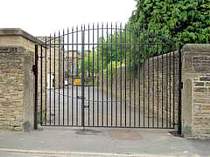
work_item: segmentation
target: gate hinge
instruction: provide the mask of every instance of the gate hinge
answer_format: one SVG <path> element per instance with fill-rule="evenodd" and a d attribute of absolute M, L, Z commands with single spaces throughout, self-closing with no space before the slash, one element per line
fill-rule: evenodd
<path fill-rule="evenodd" d="M 180 89 L 183 89 L 183 82 L 180 82 Z"/>
<path fill-rule="evenodd" d="M 37 72 L 37 66 L 35 65 L 33 65 L 32 68 L 33 73 L 36 74 Z"/>

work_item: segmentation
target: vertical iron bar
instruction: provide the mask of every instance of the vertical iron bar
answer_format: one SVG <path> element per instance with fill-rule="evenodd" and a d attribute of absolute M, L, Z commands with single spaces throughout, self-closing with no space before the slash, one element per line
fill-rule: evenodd
<path fill-rule="evenodd" d="M 131 105 L 132 107 L 131 100 L 132 100 L 131 89 L 132 86 L 131 85 L 132 80 L 131 71 L 131 64 L 132 50 L 132 36 L 131 32 L 128 33 L 130 34 L 129 37 L 130 38 L 129 41 L 130 41 L 129 46 L 130 51 L 129 62 L 129 73 L 130 77 L 129 84 L 129 101 L 130 99 L 129 106 L 129 127 L 131 127 L 131 117 L 132 119 L 131 114 Z"/>
<path fill-rule="evenodd" d="M 34 104 L 35 102 L 34 107 L 34 128 L 35 130 L 38 129 L 37 119 L 38 107 L 38 45 L 35 45 L 35 64 L 33 68 L 34 74 L 35 83 L 34 81 L 35 85 L 35 89 L 34 93 L 35 91 L 35 95 Z"/>
<path fill-rule="evenodd" d="M 152 116 L 153 118 L 152 125 L 154 129 L 154 117 L 155 113 L 153 112 L 155 112 L 154 107 L 154 96 L 155 90 L 154 77 L 155 70 L 153 69 L 155 69 L 154 60 L 155 59 L 153 55 L 153 60 L 152 58 L 153 64 L 152 68 L 153 70 L 153 74 L 152 72 L 153 76 L 152 74 L 153 80 L 152 79 L 153 86 L 152 84 L 153 89 L 152 94 L 153 92 L 152 96 L 153 110 Z"/>
<path fill-rule="evenodd" d="M 159 129 L 159 71 L 160 73 L 159 64 L 159 46 L 157 43 L 157 50 L 158 54 L 157 59 L 157 90 L 156 88 L 157 92 L 156 90 L 157 98 L 157 126 Z"/>
<path fill-rule="evenodd" d="M 102 99 L 101 97 L 102 101 L 102 126 L 104 126 L 104 98 L 103 94 L 104 86 L 104 69 L 103 71 L 104 67 L 103 63 L 104 65 L 103 59 L 104 61 L 104 26 L 102 23 L 102 83 L 101 81 L 102 89 Z"/>
<path fill-rule="evenodd" d="M 63 81 L 62 85 L 63 84 L 63 94 L 62 92 L 63 96 L 63 126 L 65 123 L 65 105 L 64 107 L 65 101 L 65 96 L 64 98 L 65 93 L 64 92 L 65 92 L 64 87 L 65 89 L 65 79 L 64 81 L 65 77 L 65 70 L 64 72 L 65 68 L 64 70 L 65 57 L 65 53 L 64 46 L 65 42 L 64 33 L 65 35 L 64 31 L 63 29 L 63 36 L 62 40 L 63 38 L 62 43 L 62 64 L 63 62 L 62 67 L 62 73 L 63 77 L 62 75 L 63 79 L 62 81 Z"/>
<path fill-rule="evenodd" d="M 125 55 L 124 53 L 125 57 L 124 55 L 125 65 L 125 69 L 124 67 L 125 71 L 124 73 L 125 77 L 124 80 L 125 90 L 124 88 L 125 92 L 124 94 L 126 95 L 124 95 L 125 99 L 125 111 L 124 112 L 125 116 L 124 114 L 125 120 L 125 128 L 127 125 L 127 97 L 126 93 L 127 87 L 126 89 L 127 83 L 126 85 L 127 80 L 126 79 L 127 69 L 126 65 L 127 59 L 126 60 L 127 50 L 127 37 L 126 39 L 127 35 L 126 37 L 127 33 L 127 27 L 126 25 L 124 30 L 125 36 L 124 40 L 125 44 L 124 42 L 125 46 L 124 44 L 125 48 Z"/>
<path fill-rule="evenodd" d="M 75 67 L 74 62 L 74 56 L 75 58 L 74 51 L 74 28 L 72 28 L 72 33 L 71 31 L 72 37 L 71 35 L 72 41 L 71 40 L 72 44 L 72 48 L 70 49 L 72 49 L 71 56 L 72 68 L 71 66 L 72 73 L 71 71 L 72 78 L 71 76 L 72 81 L 71 79 L 72 83 L 71 82 L 72 86 L 71 84 L 72 87 L 72 92 L 71 90 L 72 94 L 72 97 L 71 95 L 72 101 L 72 105 L 71 103 L 72 109 L 72 113 L 71 111 L 72 117 L 72 126 L 74 126 L 74 99 L 75 101 L 74 96 L 74 65 Z"/>
<path fill-rule="evenodd" d="M 178 109 L 178 133 L 181 134 L 182 132 L 182 122 L 181 124 L 182 120 L 181 122 L 182 110 L 182 103 L 181 105 L 182 98 L 182 94 L 181 96 L 182 92 L 182 63 L 181 48 L 182 48 L 180 45 L 178 52 L 179 56 L 178 61 L 179 59 L 179 94 Z"/>
<path fill-rule="evenodd" d="M 111 67 L 111 71 L 110 69 L 111 77 L 110 83 L 111 87 L 110 86 L 111 90 L 110 88 L 111 92 L 111 103 L 110 101 L 111 105 L 111 125 L 112 127 L 113 119 L 113 104 L 112 99 L 113 93 L 112 89 L 113 91 L 112 87 L 113 81 L 112 82 L 113 77 L 112 72 L 112 43 L 113 39 L 112 32 L 112 22 L 111 24 L 111 40 L 110 45 L 111 43 L 110 48 L 110 55 L 111 59 L 110 57 Z"/>
<path fill-rule="evenodd" d="M 171 108 L 172 110 L 171 103 L 171 98 L 172 100 L 171 93 L 171 53 L 173 52 L 170 52 L 169 57 L 169 112 L 170 110 L 169 115 L 169 125 L 171 129 L 171 116 L 172 118 L 171 113 Z"/>
<path fill-rule="evenodd" d="M 143 127 L 145 127 L 145 60 L 144 58 L 143 67 L 142 73 L 143 77 Z M 145 45 L 143 45 L 143 51 L 144 51 L 145 47 Z M 144 53 L 144 52 L 143 52 L 143 53 Z"/>
<path fill-rule="evenodd" d="M 99 24 L 97 24 L 97 126 L 99 126 Z"/>
<path fill-rule="evenodd" d="M 82 70 L 81 70 L 83 74 L 82 73 L 83 77 L 83 82 L 82 89 L 83 87 L 82 92 L 83 93 L 82 96 L 83 94 L 82 99 L 83 97 L 82 101 L 83 111 L 82 109 L 83 113 L 83 119 L 82 117 L 83 123 L 83 127 L 87 126 L 84 124 L 86 124 L 85 121 L 85 101 L 86 97 L 85 90 L 86 89 L 85 86 L 86 70 L 88 69 L 85 69 L 85 48 L 86 44 L 85 39 L 85 35 L 86 29 L 84 24 L 83 27 L 83 37 L 82 44 L 83 42 L 82 47 L 83 45 L 82 49 L 83 53 L 82 61 L 83 59 L 82 63 L 81 67 L 82 65 Z"/>
<path fill-rule="evenodd" d="M 48 96 L 47 92 L 48 93 L 47 89 L 48 91 L 47 86 L 47 66 L 48 62 L 46 61 L 48 61 L 47 50 L 47 46 L 46 42 L 47 40 L 45 36 L 45 49 L 44 47 L 45 51 L 45 126 L 47 122 L 47 103 L 48 105 L 47 101 L 48 103 L 47 98 L 47 94 Z"/>
<path fill-rule="evenodd" d="M 120 127 L 122 127 L 122 22 L 120 25 Z"/>
<path fill-rule="evenodd" d="M 118 123 L 118 115 L 116 114 L 118 114 L 117 110 L 118 104 L 118 94 L 117 96 L 118 92 L 118 78 L 117 80 L 118 76 L 118 71 L 117 67 L 118 63 L 118 32 L 117 27 L 118 27 L 116 22 L 115 29 L 115 35 L 116 33 L 115 37 L 116 43 L 115 42 L 116 46 L 116 54 L 115 69 L 115 74 L 116 72 L 115 80 L 116 78 L 115 87 L 115 98 L 116 96 L 115 100 L 116 98 L 115 109 L 115 124 L 117 127 Z"/>
<path fill-rule="evenodd" d="M 85 127 L 84 123 L 85 121 L 85 117 L 84 113 L 85 115 L 84 108 L 84 98 L 85 100 L 84 95 L 85 97 L 84 92 L 85 92 L 84 89 L 84 71 L 85 73 L 84 68 L 84 46 L 85 38 L 84 40 L 85 33 L 84 35 L 85 29 L 83 28 L 82 27 L 81 32 L 82 47 L 82 51 L 81 54 L 82 52 L 81 56 L 82 54 L 81 59 L 81 67 L 82 65 L 81 70 L 81 81 L 82 85 L 81 94 L 82 99 L 81 108 L 81 113 L 82 111 L 81 117 L 82 115 L 81 120 L 82 118 L 81 124 L 82 122 L 81 126 L 84 127 Z"/>
<path fill-rule="evenodd" d="M 85 25 L 83 25 L 83 29 L 82 33 L 83 31 L 82 40 L 83 38 L 82 43 L 82 50 L 83 54 L 82 59 L 82 63 L 81 67 L 82 65 L 82 71 L 81 69 L 82 74 L 81 74 L 83 78 L 82 79 L 82 83 L 83 81 L 82 86 L 82 110 L 83 114 L 81 115 L 83 115 L 82 119 L 83 123 L 82 121 L 83 125 L 81 126 L 85 127 L 85 98 L 86 100 L 85 95 L 86 95 L 85 92 L 85 74 L 86 76 L 85 70 L 86 72 L 85 67 L 85 42 L 86 44 L 85 39 L 85 31 L 86 33 Z"/>
<path fill-rule="evenodd" d="M 76 61 L 76 74 L 77 80 L 79 78 L 78 71 L 79 73 L 78 68 L 79 68 L 78 65 L 79 67 L 78 63 L 79 57 L 78 52 L 79 54 L 78 49 L 78 39 L 79 41 L 78 36 L 79 31 L 78 30 L 78 25 L 76 28 L 76 57 L 75 55 Z M 76 126 L 80 125 L 78 123 L 78 85 L 76 85 Z"/>
<path fill-rule="evenodd" d="M 175 82 L 175 67 L 176 69 L 175 64 L 175 53 L 173 50 L 173 128 L 175 128 L 175 91 L 176 87 Z"/>
<path fill-rule="evenodd" d="M 108 63 L 109 65 L 108 55 L 109 51 L 108 53 L 109 48 L 108 50 L 109 44 L 108 38 L 109 40 L 108 35 L 108 24 L 107 22 L 106 35 L 107 44 L 106 47 L 106 65 L 107 63 L 106 68 L 106 87 L 107 85 L 106 89 L 107 93 L 106 94 L 106 106 L 107 104 L 106 108 L 107 114 L 106 119 L 107 125 L 108 127 L 108 119 L 109 121 L 108 116 L 109 110 L 108 112 L 109 108 L 108 106 L 109 104 L 108 95 L 109 87 L 108 82 L 109 84 L 108 77 Z"/>
<path fill-rule="evenodd" d="M 56 116 L 55 103 L 56 105 L 55 101 L 56 103 L 55 98 L 55 93 L 56 85 L 55 84 L 56 80 L 56 76 L 55 73 L 56 75 L 55 71 L 55 67 L 56 61 L 55 56 L 56 58 L 55 52 L 56 54 L 55 45 L 56 44 L 55 41 L 56 37 L 55 36 L 55 32 L 54 34 L 54 38 L 53 36 L 54 44 L 53 48 L 54 54 L 54 82 L 53 80 L 54 86 L 54 124 L 55 126 Z"/>
<path fill-rule="evenodd" d="M 134 128 L 136 125 L 136 77 L 135 70 L 136 70 L 134 66 L 133 65 L 134 70 L 133 68 L 133 76 L 134 82 L 133 89 L 134 87 L 133 94 L 133 99 L 134 111 L 133 115 L 134 119 Z M 134 37 L 134 42 L 133 40 L 134 44 L 134 54 L 137 54 L 136 53 L 136 37 Z M 134 55 L 133 55 L 133 60 L 137 59 L 135 57 L 135 55 Z M 133 61 L 135 62 L 137 61 Z"/>
<path fill-rule="evenodd" d="M 70 67 L 69 62 L 69 28 L 67 28 L 67 70 L 66 68 L 67 74 L 66 73 L 67 81 L 67 125 L 69 125 L 69 96 L 70 98 L 69 91 L 69 76 L 70 70 L 69 72 Z"/>
<path fill-rule="evenodd" d="M 59 90 L 58 99 L 58 125 L 60 125 L 60 80 L 61 82 L 60 77 L 61 76 L 60 69 L 60 63 L 61 57 L 60 56 L 61 50 L 60 52 L 61 40 L 60 42 L 61 35 L 59 30 L 58 39 L 59 37 L 58 41 L 59 39 L 58 43 L 59 41 L 58 48 L 58 92 Z"/>
<path fill-rule="evenodd" d="M 138 82 L 139 88 L 139 103 L 138 101 L 139 105 L 139 128 L 141 125 L 141 58 L 140 60 L 141 56 L 140 53 L 141 55 L 141 47 L 140 34 L 139 36 L 139 40 L 138 45 L 139 43 L 138 47 L 139 53 L 139 64 L 138 62 L 139 66 L 138 65 L 139 69 L 139 72 L 138 70 L 139 76 L 138 74 L 139 78 L 139 84 Z"/>
<path fill-rule="evenodd" d="M 40 68 L 40 84 L 41 82 L 40 89 L 40 96 L 41 94 L 40 101 L 40 105 L 41 103 L 40 108 L 40 113 L 41 111 L 40 116 L 40 123 L 42 126 L 43 122 L 43 102 L 42 104 L 43 98 L 43 89 L 42 91 L 43 85 L 42 78 L 42 74 L 43 70 L 42 72 L 43 68 L 43 58 L 42 60 L 43 56 L 43 48 L 41 44 L 41 53 Z"/>
<path fill-rule="evenodd" d="M 149 129 L 150 121 L 150 114 L 149 116 L 150 112 L 150 69 L 149 71 L 150 67 L 150 64 L 149 66 L 150 62 L 150 58 L 148 58 L 148 79 L 147 77 L 148 82 L 148 86 L 147 89 L 148 87 L 147 91 L 148 105 L 148 127 Z M 147 44 L 147 46 L 148 46 L 148 45 Z"/>
<path fill-rule="evenodd" d="M 50 124 L 51 126 L 51 122 L 52 118 L 51 120 L 52 115 L 51 106 L 51 85 L 52 87 L 51 80 L 51 54 L 52 53 L 51 50 L 52 52 L 51 47 L 52 42 L 51 44 L 52 40 L 51 42 L 52 39 L 50 34 L 50 45 L 49 43 L 50 49 L 50 54 L 49 58 L 50 62 L 49 64 L 50 68 L 49 66 L 50 70 L 49 68 L 50 72 L 50 75 L 49 73 L 50 77 L 49 76 L 50 80 L 49 78 L 50 83 L 48 84 L 50 84 L 49 89 L 50 94 L 49 92 L 50 95 L 49 96 L 49 104 L 50 118 Z"/>
<path fill-rule="evenodd" d="M 168 128 L 168 53 L 164 54 L 167 56 L 165 56 L 166 58 L 166 128 Z"/>
<path fill-rule="evenodd" d="M 164 99 L 163 93 L 164 89 L 164 84 L 163 80 L 164 82 L 163 76 L 164 78 L 164 73 L 163 75 L 164 69 L 163 71 L 164 65 L 163 67 L 164 64 L 163 51 L 160 53 L 162 53 L 161 57 L 162 55 L 162 64 L 161 62 L 162 66 L 162 69 L 161 67 L 162 73 L 162 109 L 161 107 L 162 111 L 162 129 L 164 125 L 164 122 L 163 124 L 164 121 L 163 111 Z"/>
<path fill-rule="evenodd" d="M 93 118 L 93 126 L 95 126 L 95 97 L 94 99 L 95 95 L 95 90 L 94 92 L 95 85 L 95 81 L 94 66 L 94 61 L 95 63 L 94 54 L 95 56 L 94 52 L 94 48 L 95 44 L 94 45 L 95 39 L 94 41 L 95 34 L 95 30 L 94 25 L 93 23 L 92 29 L 93 33 L 92 31 L 92 45 L 93 43 L 92 52 L 92 65 L 93 63 L 92 68 L 92 72 L 93 86 L 92 92 L 93 98 L 92 96 L 93 104 L 93 114 L 92 112 Z"/>
<path fill-rule="evenodd" d="M 90 62 L 90 26 L 88 23 L 88 81 L 90 77 L 90 64 L 89 66 Z M 90 86 L 88 86 L 88 126 L 90 126 Z"/>

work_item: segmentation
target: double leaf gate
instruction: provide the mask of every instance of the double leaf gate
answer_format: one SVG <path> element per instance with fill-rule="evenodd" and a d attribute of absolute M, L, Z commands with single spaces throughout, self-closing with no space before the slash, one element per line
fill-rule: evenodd
<path fill-rule="evenodd" d="M 40 38 L 45 44 L 36 47 L 36 66 L 38 70 L 36 74 L 36 106 L 35 106 L 38 123 L 44 126 L 64 126 L 87 127 L 103 127 L 148 128 L 175 128 L 176 125 L 180 126 L 180 101 L 181 97 L 180 88 L 181 84 L 180 80 L 181 76 L 181 60 L 180 52 L 176 50 L 173 42 L 156 34 L 130 30 L 126 26 L 97 24 L 73 28 L 45 37 Z"/>

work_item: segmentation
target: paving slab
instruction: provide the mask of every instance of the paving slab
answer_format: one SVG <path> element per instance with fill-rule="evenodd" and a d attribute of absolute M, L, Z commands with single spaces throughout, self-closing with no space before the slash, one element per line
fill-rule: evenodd
<path fill-rule="evenodd" d="M 48 156 L 92 156 L 129 156 L 135 157 L 136 156 L 178 156 L 189 157 L 193 156 L 198 157 L 210 157 L 210 140 L 200 140 L 186 139 L 181 137 L 175 136 L 169 132 L 173 130 L 155 129 L 128 129 L 94 128 L 89 128 L 84 130 L 79 128 L 64 128 L 46 127 L 37 131 L 25 132 L 16 132 L 0 131 L 0 157 L 4 157 L 11 156 L 18 157 L 22 155 L 24 157 L 30 154 L 30 156 L 35 156 L 39 157 Z"/>

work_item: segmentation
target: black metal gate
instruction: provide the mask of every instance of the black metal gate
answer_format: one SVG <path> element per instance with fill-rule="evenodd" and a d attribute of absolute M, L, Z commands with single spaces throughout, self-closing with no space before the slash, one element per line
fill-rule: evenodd
<path fill-rule="evenodd" d="M 98 25 L 92 25 L 77 27 L 53 34 L 48 37 L 39 37 L 46 43 L 36 48 L 38 52 L 37 63 L 38 70 L 37 75 L 37 95 L 36 102 L 38 123 L 44 126 L 64 126 L 87 127 L 106 127 L 139 128 L 174 128 L 180 124 L 180 106 L 181 95 L 180 90 L 181 84 L 180 80 L 181 76 L 181 57 L 180 53 L 176 48 L 173 42 L 154 33 L 149 33 L 133 30 L 129 30 L 126 26 L 107 24 Z"/>

